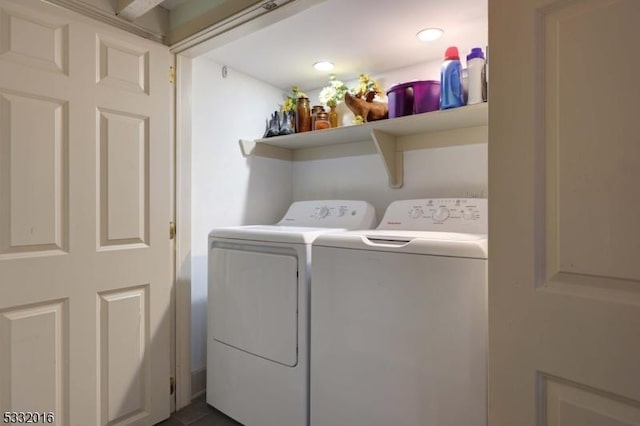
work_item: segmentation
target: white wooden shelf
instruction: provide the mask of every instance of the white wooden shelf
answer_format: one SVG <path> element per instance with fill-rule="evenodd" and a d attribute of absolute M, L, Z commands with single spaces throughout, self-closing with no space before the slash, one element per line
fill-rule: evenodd
<path fill-rule="evenodd" d="M 352 143 L 372 140 L 385 165 L 391 187 L 398 188 L 403 185 L 403 156 L 397 145 L 398 137 L 488 125 L 488 103 L 482 103 L 448 110 L 438 111 L 377 121 L 363 124 L 254 140 L 240 140 L 240 145 L 244 156 L 255 155 L 292 159 L 295 150 L 317 147 Z"/>

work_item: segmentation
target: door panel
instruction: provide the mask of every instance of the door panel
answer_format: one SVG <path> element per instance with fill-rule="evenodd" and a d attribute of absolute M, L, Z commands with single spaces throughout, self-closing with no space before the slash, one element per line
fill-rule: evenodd
<path fill-rule="evenodd" d="M 100 325 L 98 338 L 100 343 L 99 357 L 100 379 L 101 385 L 99 399 L 102 403 L 101 412 L 101 424 L 112 424 L 126 420 L 128 424 L 132 419 L 148 417 L 151 409 L 150 396 L 149 331 L 149 291 L 148 286 L 137 288 L 131 288 L 99 294 L 100 304 Z"/>
<path fill-rule="evenodd" d="M 0 411 L 51 411 L 57 425 L 152 425 L 169 416 L 169 335 L 171 282 L 169 237 L 170 146 L 169 131 L 170 86 L 167 76 L 170 60 L 169 49 L 37 0 L 0 0 Z"/>
<path fill-rule="evenodd" d="M 0 13 L 0 24 L 2 28 L 2 34 L 0 44 L 0 58 L 33 67 L 57 73 L 68 74 L 68 64 L 67 60 L 68 48 L 68 26 L 59 22 L 54 22 L 49 19 L 44 20 L 31 14 L 3 9 Z"/>
<path fill-rule="evenodd" d="M 0 210 L 2 214 L 0 218 L 0 256 L 26 252 L 65 251 L 68 240 L 67 227 L 69 211 L 67 202 L 68 184 L 67 174 L 68 152 L 68 122 L 67 101 L 47 98 L 21 93 L 0 90 L 0 176 Z"/>
<path fill-rule="evenodd" d="M 12 411 L 33 411 L 35 407 L 44 412 L 61 413 L 57 421 L 62 424 L 69 420 L 64 416 L 69 399 L 68 364 L 68 304 L 66 300 L 11 308 L 0 313 L 0 381 L 2 388 L 0 395 L 0 404 L 4 407 L 11 407 Z M 53 359 L 54 364 L 50 365 Z"/>
<path fill-rule="evenodd" d="M 101 247 L 117 245 L 148 244 L 149 208 L 149 118 L 128 113 L 100 109 L 99 113 L 100 155 L 99 165 L 100 187 L 100 239 Z"/>
<path fill-rule="evenodd" d="M 270 253 L 247 250 L 246 251 L 215 247 L 213 242 L 210 255 L 210 272 L 212 276 L 210 292 L 212 310 L 212 335 L 215 340 L 258 356 L 289 366 L 295 366 L 298 361 L 298 258 L 292 254 Z"/>
<path fill-rule="evenodd" d="M 640 178 L 640 147 L 637 134 L 637 102 L 640 92 L 627 71 L 640 67 L 636 40 L 640 3 L 632 0 L 528 0 L 520 2 L 490 0 L 491 81 L 490 86 L 490 237 L 489 241 L 490 393 L 490 425 L 640 425 L 640 339 L 640 263 L 640 200 L 636 186 Z"/>
<path fill-rule="evenodd" d="M 565 426 L 570 425 L 593 426 L 625 426 L 638 424 L 640 420 L 640 406 L 632 401 L 610 394 L 551 377 L 544 377 L 543 382 L 543 394 L 542 399 L 546 407 L 544 420 L 548 426 Z"/>
<path fill-rule="evenodd" d="M 98 83 L 116 88 L 130 91 L 134 93 L 149 93 L 149 51 L 138 46 L 107 38 L 101 35 L 97 39 L 99 56 L 98 57 L 98 74 L 97 79 Z"/>
<path fill-rule="evenodd" d="M 637 171 L 640 167 L 640 147 L 636 134 L 628 134 L 637 116 L 637 90 L 630 90 L 620 79 L 629 65 L 622 62 L 636 49 L 635 36 L 637 31 L 638 5 L 628 1 L 581 2 L 554 5 L 543 10 L 543 29 L 538 38 L 539 48 L 544 52 L 545 98 L 545 139 L 547 154 L 547 246 L 548 278 L 560 273 L 598 276 L 624 280 L 640 280 L 640 262 L 635 261 L 640 251 L 640 239 L 628 236 L 640 236 L 640 205 L 631 194 L 637 194 Z"/>

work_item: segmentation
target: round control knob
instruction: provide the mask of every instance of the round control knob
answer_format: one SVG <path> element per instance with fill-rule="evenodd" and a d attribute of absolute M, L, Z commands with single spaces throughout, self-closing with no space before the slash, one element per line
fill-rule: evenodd
<path fill-rule="evenodd" d="M 470 220 L 474 219 L 474 212 L 471 210 L 465 210 L 463 213 L 463 218 L 466 220 Z"/>
<path fill-rule="evenodd" d="M 345 213 L 345 210 L 343 209 L 338 209 L 335 215 L 338 217 L 343 217 Z"/>
<path fill-rule="evenodd" d="M 323 206 L 319 208 L 316 215 L 319 218 L 324 218 L 329 215 L 329 211 L 328 207 L 324 206 Z"/>
<path fill-rule="evenodd" d="M 410 210 L 409 215 L 412 219 L 416 219 L 420 218 L 423 214 L 423 210 L 419 208 L 414 208 Z"/>
<path fill-rule="evenodd" d="M 449 218 L 449 213 L 450 215 L 449 209 L 446 207 L 442 206 L 437 208 L 433 214 L 433 219 L 437 221 L 444 221 Z"/>

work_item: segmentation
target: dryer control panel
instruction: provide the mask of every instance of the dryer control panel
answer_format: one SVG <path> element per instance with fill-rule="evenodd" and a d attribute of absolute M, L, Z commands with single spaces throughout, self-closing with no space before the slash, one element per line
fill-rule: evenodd
<path fill-rule="evenodd" d="M 402 200 L 393 202 L 387 207 L 384 217 L 377 229 L 428 231 L 451 232 L 482 234 L 487 234 L 487 216 L 488 210 L 487 199 L 481 198 L 435 198 L 431 199 Z"/>
<path fill-rule="evenodd" d="M 299 201 L 292 203 L 285 215 L 278 225 L 283 226 L 314 227 L 331 228 L 356 229 L 373 229 L 376 225 L 375 210 L 373 206 L 367 202 L 359 200 L 314 200 L 312 201 Z"/>

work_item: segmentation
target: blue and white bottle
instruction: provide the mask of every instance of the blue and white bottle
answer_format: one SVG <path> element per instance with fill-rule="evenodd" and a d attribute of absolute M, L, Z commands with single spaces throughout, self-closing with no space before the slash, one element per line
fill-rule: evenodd
<path fill-rule="evenodd" d="M 442 65 L 441 70 L 441 82 L 440 105 L 440 110 L 459 107 L 465 105 L 462 81 L 462 66 L 459 57 L 458 47 L 448 47 L 445 53 L 445 60 Z"/>

